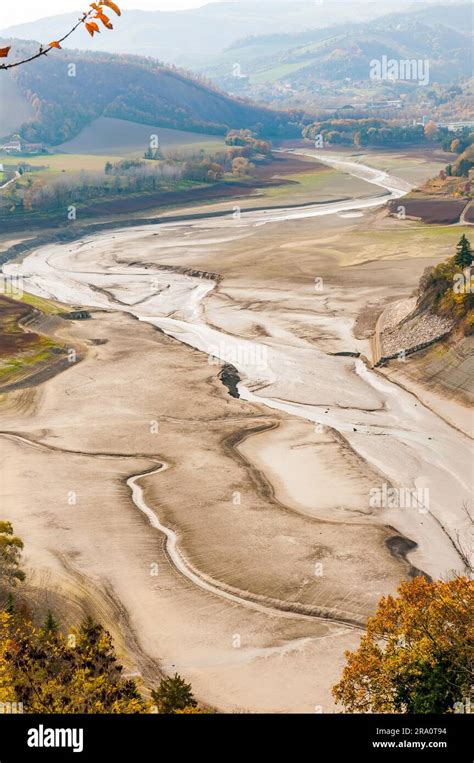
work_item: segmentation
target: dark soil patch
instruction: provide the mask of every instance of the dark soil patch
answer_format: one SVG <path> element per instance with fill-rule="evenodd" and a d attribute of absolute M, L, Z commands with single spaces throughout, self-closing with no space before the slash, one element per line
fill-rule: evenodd
<path fill-rule="evenodd" d="M 19 324 L 20 320 L 25 318 L 31 314 L 31 308 L 1 295 L 0 298 L 0 356 L 4 356 L 9 357 L 24 350 L 34 346 L 38 343 L 39 336 L 32 332 L 27 332 L 23 331 Z"/>
<path fill-rule="evenodd" d="M 328 167 L 315 160 L 289 155 L 280 155 L 276 154 L 271 162 L 260 164 L 257 168 L 257 177 L 258 181 L 275 179 L 275 176 L 281 176 L 312 173 L 327 171 Z"/>
<path fill-rule="evenodd" d="M 227 363 L 223 368 L 219 374 L 219 377 L 222 382 L 227 388 L 230 395 L 234 398 L 240 398 L 240 395 L 238 391 L 238 386 L 240 379 L 237 369 L 233 366 Z"/>
<path fill-rule="evenodd" d="M 396 535 L 386 539 L 385 543 L 391 554 L 396 558 L 401 560 L 409 565 L 409 571 L 408 573 L 411 578 L 422 576 L 429 581 L 432 579 L 427 574 L 412 565 L 407 558 L 407 554 L 417 548 L 417 544 L 412 540 L 400 535 Z"/>
<path fill-rule="evenodd" d="M 404 198 L 388 202 L 389 211 L 393 214 L 397 214 L 399 207 L 404 206 L 406 217 L 420 218 L 424 223 L 437 224 L 453 224 L 459 221 L 459 219 L 468 201 L 460 199 L 412 199 Z"/>
<path fill-rule="evenodd" d="M 474 204 L 471 204 L 468 210 L 466 210 L 465 218 L 464 218 L 466 222 L 470 223 L 474 223 Z"/>

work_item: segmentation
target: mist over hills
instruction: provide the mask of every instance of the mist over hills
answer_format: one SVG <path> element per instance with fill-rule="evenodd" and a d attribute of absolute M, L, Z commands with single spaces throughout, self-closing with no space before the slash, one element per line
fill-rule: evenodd
<path fill-rule="evenodd" d="M 70 39 L 70 45 L 82 50 L 91 49 L 102 51 L 152 56 L 161 60 L 191 67 L 207 62 L 209 57 L 222 52 L 235 41 L 245 37 L 284 32 L 299 32 L 356 18 L 360 20 L 373 18 L 391 10 L 399 10 L 412 5 L 411 1 L 384 0 L 383 8 L 374 0 L 363 0 L 355 6 L 350 0 L 269 0 L 242 0 L 238 2 L 222 2 L 209 4 L 197 9 L 171 12 L 128 10 L 120 18 L 114 19 L 114 34 L 96 36 L 93 43 L 83 29 L 78 30 Z M 46 42 L 51 39 L 56 39 L 78 19 L 79 12 L 53 16 L 0 30 L 1 36 L 29 40 L 39 40 Z"/>
<path fill-rule="evenodd" d="M 430 77 L 432 82 L 454 82 L 472 73 L 472 5 L 461 4 L 417 9 L 385 16 L 360 23 L 345 23 L 298 33 L 251 37 L 235 42 L 221 55 L 212 59 L 201 69 L 207 75 L 229 90 L 252 93 L 252 86 L 264 82 L 276 84 L 280 82 L 290 83 L 293 87 L 310 86 L 320 82 L 369 81 L 370 61 L 383 57 L 401 59 L 428 59 L 430 63 Z M 244 76 L 235 77 L 235 61 L 239 64 L 238 72 Z"/>

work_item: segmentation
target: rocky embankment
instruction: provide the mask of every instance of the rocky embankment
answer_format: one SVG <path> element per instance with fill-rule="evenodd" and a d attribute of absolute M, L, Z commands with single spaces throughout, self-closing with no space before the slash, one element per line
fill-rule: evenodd
<path fill-rule="evenodd" d="M 395 302 L 386 307 L 378 319 L 372 342 L 373 365 L 377 366 L 391 359 L 400 358 L 425 348 L 448 335 L 453 328 L 455 323 L 451 318 L 437 315 L 428 310 L 422 311 L 418 309 L 416 296 Z"/>

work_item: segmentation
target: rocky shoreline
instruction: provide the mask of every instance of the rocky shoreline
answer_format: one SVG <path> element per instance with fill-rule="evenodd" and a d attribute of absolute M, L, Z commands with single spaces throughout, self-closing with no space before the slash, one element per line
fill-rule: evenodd
<path fill-rule="evenodd" d="M 431 312 L 417 312 L 416 307 L 416 298 L 410 298 L 393 303 L 386 307 L 378 319 L 372 342 L 373 365 L 378 366 L 392 359 L 398 359 L 403 360 L 406 356 L 417 352 L 446 337 L 454 327 L 455 322 L 450 318 L 439 316 Z"/>

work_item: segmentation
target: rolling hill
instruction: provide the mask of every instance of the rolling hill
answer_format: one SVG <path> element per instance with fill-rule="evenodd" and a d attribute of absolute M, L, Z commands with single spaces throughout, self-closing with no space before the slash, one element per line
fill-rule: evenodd
<path fill-rule="evenodd" d="M 0 76 L 0 137 L 5 136 L 17 130 L 20 124 L 34 117 L 34 110 L 31 104 L 25 96 L 20 91 L 14 78 L 7 76 Z M 5 108 L 5 104 L 8 104 L 8 108 Z"/>
<path fill-rule="evenodd" d="M 248 128 L 268 137 L 299 135 L 301 115 L 275 111 L 229 95 L 188 74 L 163 65 L 156 60 L 123 55 L 74 51 L 65 49 L 0 75 L 10 78 L 10 94 L 0 116 L 0 136 L 12 132 L 10 103 L 22 101 L 24 108 L 32 109 L 34 117 L 24 122 L 24 109 L 20 125 L 16 126 L 23 139 L 31 143 L 61 144 L 77 135 L 84 127 L 100 117 L 109 117 L 158 127 L 217 135 L 222 135 L 230 128 Z M 15 56 L 27 55 L 38 49 L 38 43 L 4 40 L 1 44 L 13 44 Z"/>
<path fill-rule="evenodd" d="M 223 86 L 233 91 L 253 93 L 253 87 L 263 83 L 288 83 L 295 87 L 309 87 L 322 82 L 369 81 L 370 60 L 385 57 L 397 59 L 428 59 L 430 63 L 430 82 L 455 82 L 471 74 L 472 36 L 472 7 L 469 3 L 459 5 L 437 6 L 393 14 L 360 23 L 345 23 L 295 34 L 270 35 L 247 38 L 232 44 L 224 53 L 202 68 L 205 74 Z M 235 61 L 239 62 L 244 77 L 236 80 L 232 68 Z"/>

